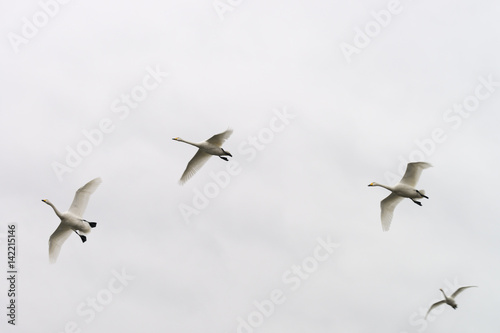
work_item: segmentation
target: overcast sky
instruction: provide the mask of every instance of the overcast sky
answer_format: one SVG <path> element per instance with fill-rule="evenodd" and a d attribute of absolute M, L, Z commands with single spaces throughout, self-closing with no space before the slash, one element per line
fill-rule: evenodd
<path fill-rule="evenodd" d="M 244 1 L 240 0 L 142 1 L 34 1 L 1 2 L 1 109 L 0 266 L 7 277 L 7 224 L 17 223 L 17 263 L 16 328 L 7 323 L 8 281 L 0 278 L 1 332 L 138 332 L 146 329 L 161 332 L 350 332 L 498 332 L 498 308 L 500 304 L 498 169 L 500 86 L 500 3 L 493 1 L 355 1 Z M 75 234 L 65 242 L 56 265 L 48 264 L 48 239 L 60 221 L 42 199 L 50 199 L 62 212 L 69 208 L 76 189 L 97 176 L 104 180 L 91 199 L 83 218 L 99 222 L 84 245 Z M 399 180 L 408 161 L 427 161 L 435 166 L 424 171 L 418 185 L 429 197 L 420 208 L 407 199 L 398 205 L 389 233 L 381 231 L 380 201 L 390 193 L 383 188 L 366 186 L 373 181 L 391 185 Z M 235 131 L 222 147 L 233 155 L 229 163 L 214 157 L 182 187 L 177 182 L 197 148 L 172 140 L 173 136 L 200 142 L 229 128 Z M 457 297 L 458 310 L 443 305 L 423 321 L 428 306 L 441 298 L 440 287 L 449 294 L 462 285 L 478 285 Z"/>

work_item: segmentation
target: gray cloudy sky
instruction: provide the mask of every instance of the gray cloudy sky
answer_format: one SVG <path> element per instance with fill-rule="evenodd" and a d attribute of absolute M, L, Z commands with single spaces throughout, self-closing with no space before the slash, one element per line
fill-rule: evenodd
<path fill-rule="evenodd" d="M 1 109 L 0 136 L 2 143 L 0 259 L 6 277 L 6 236 L 8 223 L 17 223 L 17 263 L 16 328 L 8 324 L 4 305 L 0 323 L 1 332 L 137 332 L 151 326 L 158 332 L 395 332 L 497 332 L 500 294 L 498 199 L 495 187 L 499 182 L 500 47 L 500 3 L 493 1 L 354 1 L 211 1 L 30 1 L 1 3 Z M 48 265 L 48 239 L 59 223 L 53 211 L 39 200 L 48 198 L 61 210 L 68 209 L 76 189 L 99 175 L 104 181 L 92 197 L 84 217 L 99 224 L 84 245 L 75 234 L 66 241 L 56 265 Z M 423 172 L 419 185 L 430 197 L 420 208 L 407 199 L 397 207 L 390 232 L 382 233 L 379 203 L 388 193 L 385 189 L 366 187 L 372 180 L 390 185 L 399 179 L 408 161 L 426 160 L 435 166 Z M 182 187 L 177 182 L 196 148 L 170 140 L 176 136 L 199 142 L 230 127 L 235 131 L 223 147 L 234 155 L 230 163 L 214 157 Z M 479 285 L 458 297 L 459 308 L 440 307 L 425 322 L 422 317 L 430 304 L 441 297 L 439 287 L 449 292 L 462 285 Z M 9 303 L 7 279 L 0 279 L 0 304 Z"/>

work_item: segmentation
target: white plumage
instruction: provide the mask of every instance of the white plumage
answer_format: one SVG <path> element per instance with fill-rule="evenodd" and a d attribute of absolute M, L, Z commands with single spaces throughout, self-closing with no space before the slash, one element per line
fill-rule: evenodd
<path fill-rule="evenodd" d="M 384 231 L 388 231 L 390 227 L 393 216 L 394 210 L 398 203 L 402 201 L 405 198 L 410 198 L 412 201 L 420 206 L 423 205 L 418 201 L 422 198 L 428 198 L 425 194 L 425 190 L 417 190 L 415 187 L 423 170 L 432 166 L 432 165 L 426 162 L 412 162 L 407 165 L 406 172 L 399 183 L 393 186 L 384 185 L 374 182 L 373 182 L 367 186 L 379 186 L 390 190 L 392 193 L 381 201 L 381 217 L 382 227 Z"/>
<path fill-rule="evenodd" d="M 440 289 L 440 290 L 444 296 L 444 300 L 439 301 L 431 305 L 425 317 L 426 319 L 428 315 L 435 307 L 436 307 L 442 304 L 447 304 L 453 308 L 453 309 L 457 309 L 457 304 L 455 300 L 455 297 L 461 293 L 465 289 L 473 287 L 478 287 L 476 286 L 465 286 L 457 289 L 451 296 L 447 296 L 443 290 L 444 289 Z"/>
<path fill-rule="evenodd" d="M 94 193 L 97 188 L 102 181 L 100 177 L 92 180 L 77 190 L 72 203 L 68 211 L 61 213 L 57 209 L 48 199 L 41 200 L 50 206 L 51 206 L 56 214 L 61 220 L 60 224 L 50 237 L 49 242 L 49 259 L 50 263 L 55 263 L 59 255 L 62 246 L 71 233 L 73 231 L 79 235 L 83 243 L 86 241 L 86 236 L 80 234 L 80 232 L 86 234 L 90 232 L 91 228 L 96 226 L 96 222 L 89 222 L 83 219 L 82 216 L 87 206 L 91 194 Z"/>
<path fill-rule="evenodd" d="M 232 155 L 221 147 L 224 142 L 229 138 L 232 133 L 232 129 L 229 129 L 224 132 L 215 135 L 205 141 L 196 143 L 184 140 L 178 137 L 172 139 L 174 140 L 186 143 L 194 146 L 199 148 L 197 152 L 189 162 L 179 181 L 180 184 L 184 184 L 188 180 L 206 163 L 209 158 L 213 155 L 219 156 L 223 160 L 227 161 L 227 158 L 223 156 L 228 156 L 232 157 Z"/>

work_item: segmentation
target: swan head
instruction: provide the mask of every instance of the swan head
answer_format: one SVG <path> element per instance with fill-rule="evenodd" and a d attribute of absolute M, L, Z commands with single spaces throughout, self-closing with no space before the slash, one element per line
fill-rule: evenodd
<path fill-rule="evenodd" d="M 373 182 L 368 185 L 369 186 L 375 186 L 378 184 L 375 182 Z"/>
<path fill-rule="evenodd" d="M 175 140 L 178 141 L 182 139 L 180 137 L 176 137 L 171 140 Z"/>
<path fill-rule="evenodd" d="M 51 203 L 53 202 L 51 202 L 47 199 L 42 199 L 42 203 L 43 202 L 50 206 L 54 207 L 55 206 Z"/>

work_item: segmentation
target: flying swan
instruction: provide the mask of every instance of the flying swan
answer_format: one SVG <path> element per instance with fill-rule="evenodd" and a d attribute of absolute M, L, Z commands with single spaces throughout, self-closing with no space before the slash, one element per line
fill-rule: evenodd
<path fill-rule="evenodd" d="M 90 222 L 82 218 L 82 216 L 87 206 L 91 194 L 95 192 L 95 191 L 102 181 L 99 177 L 92 180 L 77 190 L 72 203 L 68 211 L 61 213 L 57 209 L 49 200 L 43 199 L 42 201 L 52 207 L 56 215 L 60 218 L 61 222 L 49 239 L 49 259 L 50 263 L 55 263 L 61 250 L 61 247 L 66 240 L 73 231 L 81 238 L 82 242 L 86 242 L 86 237 L 79 232 L 86 234 L 90 232 L 92 228 L 96 227 L 96 222 Z"/>
<path fill-rule="evenodd" d="M 229 138 L 233 131 L 232 129 L 227 129 L 226 131 L 215 135 L 205 141 L 196 143 L 184 140 L 178 137 L 172 139 L 174 140 L 186 143 L 194 146 L 199 148 L 197 152 L 189 162 L 186 168 L 179 181 L 180 184 L 184 184 L 188 180 L 204 165 L 211 155 L 215 155 L 219 156 L 222 160 L 228 161 L 228 159 L 223 156 L 228 156 L 232 157 L 232 155 L 221 147 L 224 142 Z"/>
<path fill-rule="evenodd" d="M 425 317 L 425 319 L 426 319 L 429 313 L 436 307 L 442 304 L 447 304 L 450 306 L 454 309 L 456 309 L 457 305 L 454 298 L 464 290 L 468 288 L 474 287 L 478 287 L 476 286 L 464 286 L 466 287 L 461 287 L 456 290 L 452 295 L 448 297 L 442 289 L 439 290 L 443 293 L 445 299 L 437 302 L 431 305 Z"/>
<path fill-rule="evenodd" d="M 392 220 L 394 210 L 398 203 L 404 199 L 402 198 L 410 198 L 415 203 L 420 206 L 423 205 L 418 200 L 422 198 L 428 199 L 424 190 L 417 190 L 415 187 L 423 170 L 432 166 L 432 165 L 426 162 L 412 162 L 407 165 L 406 171 L 400 182 L 392 187 L 373 182 L 367 186 L 379 186 L 390 190 L 392 193 L 383 200 L 381 202 L 381 219 L 383 231 L 388 231 Z"/>

